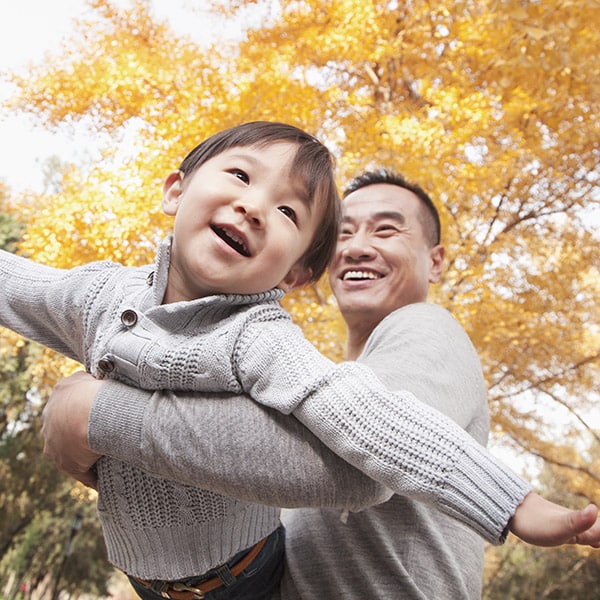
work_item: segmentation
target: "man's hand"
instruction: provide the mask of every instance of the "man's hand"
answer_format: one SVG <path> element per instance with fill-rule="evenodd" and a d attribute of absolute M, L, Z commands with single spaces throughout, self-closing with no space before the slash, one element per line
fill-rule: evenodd
<path fill-rule="evenodd" d="M 600 520 L 598 520 L 598 508 L 592 504 L 581 510 L 572 510 L 553 503 L 532 492 L 526 496 L 523 502 L 517 509 L 509 524 L 509 530 L 525 542 L 540 546 L 556 546 L 564 544 L 577 544 L 600 548 Z"/>
<path fill-rule="evenodd" d="M 43 412 L 42 434 L 44 441 L 44 454 L 54 461 L 58 469 L 70 475 L 90 487 L 96 487 L 96 475 L 91 468 L 101 456 L 89 449 L 87 432 L 89 416 L 93 400 L 102 383 L 86 373 L 78 372 L 56 384 Z"/>

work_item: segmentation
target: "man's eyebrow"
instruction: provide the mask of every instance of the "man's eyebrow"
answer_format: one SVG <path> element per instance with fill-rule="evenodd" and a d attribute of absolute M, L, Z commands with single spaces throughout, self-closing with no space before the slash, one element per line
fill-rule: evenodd
<path fill-rule="evenodd" d="M 395 211 L 379 211 L 369 216 L 368 220 L 370 221 L 393 220 L 403 224 L 406 222 L 406 218 L 402 213 Z M 355 223 L 356 219 L 351 216 L 347 215 L 342 215 L 342 222 L 347 223 Z"/>
<path fill-rule="evenodd" d="M 380 220 L 393 220 L 401 223 L 405 223 L 406 219 L 402 213 L 395 211 L 378 211 L 373 216 L 373 220 L 379 221 Z"/>

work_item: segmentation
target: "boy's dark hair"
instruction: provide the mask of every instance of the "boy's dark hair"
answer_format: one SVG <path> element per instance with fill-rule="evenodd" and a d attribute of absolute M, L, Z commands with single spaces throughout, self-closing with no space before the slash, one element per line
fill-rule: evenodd
<path fill-rule="evenodd" d="M 441 224 L 439 214 L 437 209 L 430 197 L 419 185 L 409 182 L 401 175 L 392 171 L 383 168 L 373 171 L 367 171 L 353 179 L 349 184 L 343 194 L 344 199 L 351 193 L 359 189 L 376 184 L 389 184 L 398 186 L 411 192 L 417 196 L 421 204 L 421 209 L 419 212 L 419 219 L 426 239 L 431 247 L 440 244 L 441 236 Z"/>
<path fill-rule="evenodd" d="M 232 147 L 263 147 L 279 142 L 289 142 L 298 146 L 291 170 L 292 174 L 303 184 L 315 207 L 321 210 L 321 218 L 308 249 L 301 259 L 302 265 L 312 271 L 311 281 L 317 281 L 322 275 L 330 262 L 336 243 L 340 219 L 340 201 L 334 178 L 334 162 L 333 157 L 327 148 L 313 136 L 294 126 L 278 122 L 257 121 L 242 124 L 219 132 L 206 139 L 192 150 L 181 163 L 179 169 L 183 174 L 184 180 L 190 176 L 205 162 Z"/>

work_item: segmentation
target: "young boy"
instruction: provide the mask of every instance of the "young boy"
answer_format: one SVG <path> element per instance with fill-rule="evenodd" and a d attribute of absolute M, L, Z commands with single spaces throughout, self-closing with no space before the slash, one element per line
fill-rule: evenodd
<path fill-rule="evenodd" d="M 531 487 L 496 461 L 462 429 L 406 392 L 390 393 L 367 368 L 357 363 L 334 364 L 320 355 L 277 303 L 285 292 L 322 276 L 336 241 L 338 210 L 331 155 L 322 144 L 301 130 L 281 123 L 255 122 L 224 130 L 201 143 L 164 182 L 163 210 L 174 217 L 174 233 L 159 246 L 155 265 L 132 269 L 104 261 L 66 271 L 45 267 L 6 253 L 0 254 L 0 323 L 81 362 L 98 378 L 110 377 L 147 389 L 245 392 L 261 403 L 297 417 L 340 456 L 395 492 L 429 501 L 466 522 L 489 541 L 501 541 L 508 521 Z M 226 590 L 228 598 L 267 598 L 281 572 L 282 542 L 277 509 L 243 502 L 156 478 L 106 456 L 98 462 L 98 509 L 111 562 L 128 574 L 141 597 L 216 598 Z M 369 407 L 386 402 L 395 418 L 384 422 Z"/>

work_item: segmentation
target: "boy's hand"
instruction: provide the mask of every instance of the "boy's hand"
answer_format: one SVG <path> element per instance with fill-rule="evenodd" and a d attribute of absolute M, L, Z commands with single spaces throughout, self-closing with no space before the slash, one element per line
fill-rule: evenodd
<path fill-rule="evenodd" d="M 89 448 L 87 432 L 89 415 L 94 398 L 102 383 L 86 373 L 78 372 L 56 384 L 44 409 L 42 417 L 43 422 L 42 431 L 44 442 L 44 454 L 54 461 L 58 469 L 70 475 L 90 487 L 96 488 L 96 475 L 91 468 L 101 455 L 94 452 Z"/>
<path fill-rule="evenodd" d="M 510 531 L 525 542 L 540 546 L 556 546 L 564 544 L 577 544 L 600 548 L 600 520 L 598 520 L 598 508 L 592 504 L 581 510 L 572 510 L 553 503 L 532 492 L 526 496 L 523 502 L 517 509 L 509 524 Z"/>

